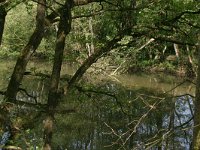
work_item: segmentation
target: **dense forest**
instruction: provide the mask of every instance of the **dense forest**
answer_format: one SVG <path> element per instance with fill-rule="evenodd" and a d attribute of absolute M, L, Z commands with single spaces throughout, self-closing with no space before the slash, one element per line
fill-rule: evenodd
<path fill-rule="evenodd" d="M 0 149 L 42 149 L 46 150 L 55 149 L 61 150 L 68 149 L 93 149 L 98 150 L 105 149 L 150 149 L 154 150 L 169 149 L 200 149 L 200 28 L 200 1 L 194 0 L 84 0 L 0 0 L 0 60 L 1 64 L 0 109 Z M 132 82 L 132 76 L 143 77 L 138 84 L 144 82 L 145 86 L 160 82 L 156 89 L 136 87 L 136 79 L 133 86 L 122 84 L 119 75 L 128 75 L 128 83 Z M 175 95 L 175 90 L 186 85 L 190 88 L 194 87 L 194 94 L 185 90 L 179 95 Z M 166 90 L 162 89 L 164 83 L 174 86 Z M 172 77 L 176 84 L 169 83 L 168 76 Z M 73 68 L 72 73 L 69 68 Z"/>

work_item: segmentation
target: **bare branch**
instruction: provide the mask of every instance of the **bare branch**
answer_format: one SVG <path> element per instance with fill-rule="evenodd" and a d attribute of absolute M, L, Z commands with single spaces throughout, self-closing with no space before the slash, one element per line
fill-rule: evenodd
<path fill-rule="evenodd" d="M 183 81 L 171 89 L 163 93 L 165 93 L 165 94 L 170 92 L 174 90 L 178 87 L 182 85 L 187 82 L 192 82 L 189 80 L 185 80 Z"/>
<path fill-rule="evenodd" d="M 162 23 L 164 24 L 168 23 L 166 24 L 170 23 L 173 23 L 180 19 L 180 17 L 181 19 L 183 15 L 184 16 L 186 14 L 192 14 L 196 15 L 200 14 L 200 9 L 196 11 L 191 11 L 187 10 L 180 13 L 180 14 L 173 18 L 172 19 L 163 21 Z"/>
<path fill-rule="evenodd" d="M 82 15 L 77 16 L 73 16 L 72 19 L 74 19 L 86 17 L 86 18 L 89 17 L 95 16 L 103 13 L 104 12 L 106 11 L 103 11 L 103 7 L 101 7 L 101 9 L 90 14 Z"/>
<path fill-rule="evenodd" d="M 119 8 L 120 6 L 111 2 L 110 2 L 106 0 L 102 1 L 108 4 Z"/>
<path fill-rule="evenodd" d="M 91 89 L 85 89 L 82 87 L 75 85 L 74 87 L 80 92 L 86 92 L 99 94 L 109 96 L 114 98 L 116 103 L 120 108 L 123 114 L 128 115 L 123 108 L 123 104 L 122 106 L 121 101 L 120 103 L 116 95 L 103 91 L 98 91 Z"/>
<path fill-rule="evenodd" d="M 64 7 L 64 4 L 61 3 L 56 1 L 57 0 L 54 0 L 55 3 L 63 7 Z"/>
<path fill-rule="evenodd" d="M 193 43 L 192 43 L 180 41 L 176 39 L 174 39 L 170 37 L 152 37 L 157 41 L 163 41 L 177 44 L 184 45 L 194 46 L 197 44 Z"/>

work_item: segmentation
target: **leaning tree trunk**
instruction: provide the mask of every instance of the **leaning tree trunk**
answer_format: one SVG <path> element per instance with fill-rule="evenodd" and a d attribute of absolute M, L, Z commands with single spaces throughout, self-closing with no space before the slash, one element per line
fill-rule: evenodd
<path fill-rule="evenodd" d="M 58 91 L 59 83 L 60 79 L 60 75 L 63 57 L 63 55 L 65 44 L 66 35 L 69 34 L 69 33 L 71 29 L 71 23 L 72 19 L 71 15 L 72 1 L 68 1 L 70 0 L 66 1 L 64 6 L 60 13 L 61 14 L 60 19 L 57 36 L 56 46 L 55 51 L 53 68 L 51 77 L 50 86 L 48 97 L 48 115 L 45 121 L 44 122 L 44 147 L 42 147 L 46 150 L 48 150 L 52 149 L 51 145 L 51 141 L 53 132 L 53 122 L 54 110 L 58 104 L 59 99 L 60 95 Z"/>
<path fill-rule="evenodd" d="M 103 47 L 100 49 L 96 51 L 84 61 L 84 62 L 79 68 L 73 76 L 69 82 L 68 87 L 68 89 L 72 87 L 76 81 L 80 80 L 80 79 L 90 66 L 94 63 L 104 54 L 108 52 L 114 47 L 117 42 L 121 40 L 122 37 L 120 36 L 118 36 L 114 38 L 110 41 Z"/>
<path fill-rule="evenodd" d="M 197 77 L 196 86 L 195 101 L 195 106 L 194 121 L 193 137 L 193 149 L 195 150 L 199 150 L 200 148 L 200 114 L 199 116 L 200 112 L 200 35 L 199 33 L 198 38 L 197 50 L 198 52 L 198 64 Z"/>
<path fill-rule="evenodd" d="M 13 102 L 15 101 L 18 90 L 18 89 L 23 78 L 24 73 L 26 69 L 27 64 L 31 56 L 35 51 L 38 47 L 43 37 L 44 31 L 44 25 L 46 6 L 45 8 L 46 2 L 46 0 L 38 0 L 37 10 L 36 23 L 36 28 L 34 32 L 30 38 L 28 43 L 25 47 L 21 52 L 20 56 L 18 57 L 17 62 L 14 69 L 13 73 L 6 92 L 6 97 L 8 101 Z"/>
<path fill-rule="evenodd" d="M 4 31 L 5 20 L 7 13 L 5 9 L 4 5 L 0 5 L 0 47 L 2 43 L 3 30 Z"/>

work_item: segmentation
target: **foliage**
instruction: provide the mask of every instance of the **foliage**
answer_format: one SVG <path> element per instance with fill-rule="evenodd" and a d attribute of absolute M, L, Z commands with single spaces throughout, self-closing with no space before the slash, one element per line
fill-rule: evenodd
<path fill-rule="evenodd" d="M 169 55 L 174 54 L 173 45 L 173 40 L 183 43 L 196 44 L 196 33 L 198 32 L 199 22 L 198 14 L 192 12 L 198 12 L 198 3 L 190 0 L 180 1 L 176 0 L 164 1 L 158 1 L 158 0 L 150 2 L 144 1 L 137 1 L 135 5 L 136 9 L 134 12 L 131 0 L 125 1 L 114 0 L 109 3 L 105 2 L 99 3 L 93 3 L 83 6 L 73 8 L 73 15 L 72 30 L 66 41 L 67 45 L 64 56 L 66 61 L 70 62 L 81 63 L 90 55 L 89 49 L 88 48 L 93 46 L 96 51 L 109 40 L 116 35 L 117 32 L 128 29 L 124 35 L 125 35 L 122 41 L 120 42 L 118 47 L 109 54 L 109 56 L 112 60 L 111 65 L 119 66 L 128 69 L 129 65 L 150 66 L 164 61 L 168 54 Z M 8 13 L 6 26 L 5 24 L 4 41 L 3 47 L 1 50 L 1 56 L 12 56 L 17 55 L 20 50 L 24 47 L 34 27 L 34 21 L 35 3 L 28 1 L 21 3 L 21 1 L 13 1 L 13 5 L 18 4 L 19 6 L 12 8 Z M 45 33 L 45 37 L 40 45 L 38 52 L 43 54 L 51 60 L 54 53 L 56 32 L 57 25 L 56 23 Z M 131 34 L 137 32 L 146 32 L 147 30 L 148 34 L 145 34 L 137 38 L 132 37 Z M 143 48 L 139 48 L 153 37 L 158 39 Z M 50 7 L 57 9 L 58 5 L 52 1 L 48 1 Z M 166 38 L 172 41 L 168 42 L 164 40 L 159 40 L 160 38 Z M 162 52 L 165 46 L 167 47 L 166 54 Z M 188 54 L 183 52 L 186 50 L 182 48 L 183 54 L 186 55 Z M 48 14 L 51 14 L 51 9 L 48 9 Z M 196 51 L 192 46 L 190 51 Z M 154 61 L 158 56 L 160 59 Z M 129 26 L 131 23 L 131 29 Z"/>
<path fill-rule="evenodd" d="M 18 5 L 18 6 L 12 9 L 12 11 L 9 11 L 9 12 L 6 18 L 5 30 L 4 32 L 3 45 L 5 49 L 1 49 L 1 51 L 5 51 L 3 52 L 8 54 L 6 55 L 12 55 L 12 52 L 13 53 L 20 52 L 26 44 L 27 43 L 32 31 L 33 31 L 34 25 L 34 9 L 30 10 L 30 13 L 27 12 L 25 8 L 25 5 Z M 9 54 L 10 52 L 11 54 Z M 17 12 L 19 13 L 16 13 Z"/>
<path fill-rule="evenodd" d="M 173 55 L 179 56 L 176 48 L 174 48 L 174 44 L 178 44 L 180 49 L 181 58 L 190 56 L 190 52 L 184 52 L 184 50 L 189 50 L 185 47 L 189 46 L 191 53 L 195 53 L 195 46 L 198 42 L 196 37 L 199 32 L 200 25 L 199 10 L 199 4 L 191 0 L 186 0 L 182 1 L 176 0 L 158 0 L 150 1 L 144 0 L 140 1 L 128 0 L 112 0 L 93 3 L 81 6 L 77 6 L 72 9 L 72 18 L 73 20 L 71 32 L 66 39 L 66 44 L 64 56 L 66 62 L 82 64 L 86 59 L 90 62 L 81 68 L 86 69 L 98 59 L 103 56 L 108 56 L 108 61 L 104 61 L 102 66 L 105 67 L 106 65 L 115 66 L 113 74 L 120 69 L 135 67 L 145 69 L 156 65 L 170 71 L 176 70 L 180 63 L 166 61 L 168 56 Z M 86 95 L 70 93 L 72 95 L 78 95 L 77 99 L 84 102 L 76 107 L 80 108 L 79 113 L 85 113 L 85 117 L 89 119 L 84 122 L 76 122 L 69 116 L 63 120 L 64 128 L 67 122 L 77 126 L 76 130 L 84 130 L 83 125 L 87 123 L 88 130 L 85 130 L 86 133 L 90 132 L 89 128 L 94 126 L 93 119 L 100 117 L 100 122 L 110 122 L 112 134 L 117 135 L 114 139 L 121 142 L 117 143 L 117 147 L 126 146 L 127 138 L 132 138 L 136 141 L 138 137 L 130 135 L 134 132 L 140 132 L 140 138 L 143 143 L 144 139 L 158 134 L 159 141 L 162 135 L 161 131 L 162 127 L 162 120 L 164 117 L 161 111 L 163 108 L 167 113 L 170 107 L 170 103 L 163 104 L 160 100 L 166 99 L 162 97 L 152 98 L 149 91 L 145 91 L 148 95 L 137 94 L 141 91 L 121 91 L 120 87 L 110 84 L 100 88 L 96 91 L 87 86 L 85 90 L 90 92 Z M 11 9 L 7 15 L 3 41 L 0 52 L 3 57 L 12 57 L 19 54 L 28 42 L 29 37 L 35 27 L 36 3 L 29 1 L 19 1 L 17 0 L 9 3 L 7 10 Z M 49 28 L 45 25 L 45 35 L 39 36 L 43 39 L 35 56 L 47 56 L 51 61 L 54 55 L 55 43 L 57 42 L 60 47 L 65 44 L 59 41 L 55 41 L 57 37 L 62 37 L 61 34 L 55 35 L 58 28 L 58 22 L 51 21 L 54 23 Z M 55 47 L 58 53 L 58 66 L 54 65 L 56 69 L 53 69 L 52 82 L 52 89 L 49 93 L 54 95 L 59 94 L 58 86 L 60 74 L 59 70 L 62 58 L 62 50 L 59 54 L 59 47 Z M 64 6 L 63 1 L 48 1 L 47 16 L 55 12 L 58 20 L 63 18 L 58 16 L 68 8 L 58 9 Z M 20 78 L 16 83 L 16 94 L 28 62 L 22 62 L 22 68 L 21 75 L 12 76 L 13 80 Z M 140 122 L 141 114 L 144 115 L 144 122 Z M 91 118 L 90 117 L 95 110 L 97 114 Z M 145 125 L 146 123 L 155 124 L 149 127 Z M 148 119 L 146 113 L 155 119 Z M 140 124 L 131 121 L 136 118 Z M 145 132 L 146 128 L 150 128 L 150 132 Z M 99 116 L 98 111 L 102 112 L 103 116 Z M 115 39 L 123 39 L 116 43 Z M 155 110 L 152 114 L 147 110 Z M 71 128 L 74 127 L 69 124 L 66 125 Z M 160 141 L 156 143 L 159 148 Z M 116 124 L 115 119 L 120 119 Z M 24 100 L 18 94 L 20 100 Z M 89 105 L 83 104 L 87 101 Z M 134 143 L 130 143 L 133 145 L 127 147 L 133 147 Z M 172 116 L 168 113 L 168 118 Z M 88 110 L 87 107 L 93 107 Z M 62 115 L 57 117 L 61 119 Z M 23 59 L 24 53 L 21 55 Z M 15 70 L 19 69 L 15 66 Z M 80 74 L 85 72 L 77 72 Z M 56 81 L 54 83 L 54 75 Z M 135 102 L 139 99 L 139 103 Z M 76 120 L 82 118 L 77 117 Z M 63 139 L 66 135 L 62 135 Z M 94 68 L 95 73 L 98 73 Z M 84 90 L 80 87 L 79 90 Z M 156 102 L 156 107 L 153 106 Z M 14 122 L 17 120 L 10 120 Z M 74 135 L 72 131 L 70 134 Z M 86 58 L 92 58 L 91 60 Z"/>

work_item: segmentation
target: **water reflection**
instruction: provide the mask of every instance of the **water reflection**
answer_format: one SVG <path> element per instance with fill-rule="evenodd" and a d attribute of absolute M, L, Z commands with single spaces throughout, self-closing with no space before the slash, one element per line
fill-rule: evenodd
<path fill-rule="evenodd" d="M 79 114 L 65 115 L 60 116 L 56 119 L 60 120 L 62 118 L 67 119 L 63 126 L 58 128 L 62 128 L 61 132 L 66 131 L 66 135 L 63 135 L 63 139 L 68 141 L 66 145 L 61 142 L 62 147 L 72 150 L 79 149 L 93 149 L 97 150 L 104 149 L 150 149 L 154 150 L 159 149 L 184 149 L 186 150 L 190 148 L 192 139 L 192 127 L 193 123 L 192 119 L 193 115 L 193 102 L 192 97 L 188 96 L 189 95 L 173 98 L 172 95 L 155 94 L 154 91 L 142 89 L 134 91 L 129 89 L 127 90 L 117 85 L 111 84 L 113 85 L 105 85 L 105 90 L 114 92 L 126 113 L 125 115 L 119 105 L 113 98 L 108 96 L 90 95 L 90 98 L 84 96 L 84 94 L 80 96 L 81 103 L 77 102 L 75 106 L 79 109 Z M 74 120 L 70 124 L 70 120 Z M 57 137 L 61 134 L 57 133 Z M 81 116 L 85 118 L 78 118 Z M 72 98 L 74 101 L 74 96 Z"/>
<path fill-rule="evenodd" d="M 33 79 L 33 77 L 27 77 L 23 80 L 26 82 L 23 82 L 22 86 L 21 86 L 16 98 L 17 100 L 24 101 L 31 103 L 39 103 L 44 104 L 46 103 L 46 99 L 48 88 L 48 79 L 46 79 L 34 78 L 34 82 Z"/>
<path fill-rule="evenodd" d="M 58 111 L 55 116 L 55 123 L 53 141 L 54 149 L 61 150 L 67 149 L 70 150 L 102 150 L 129 149 L 141 150 L 146 149 L 157 150 L 172 149 L 189 150 L 191 145 L 194 108 L 193 99 L 194 87 L 188 83 L 182 85 L 167 93 L 165 93 L 177 85 L 178 85 L 177 79 L 174 79 L 170 77 L 140 75 L 138 76 L 117 76 L 118 82 L 110 81 L 97 86 L 91 85 L 84 85 L 85 91 L 81 92 L 75 89 L 70 92 L 68 96 L 64 96 L 58 110 L 64 110 L 73 108 L 77 111 L 74 113 L 61 113 L 62 111 Z M 43 136 L 42 121 L 45 117 L 45 113 L 37 115 L 38 112 L 33 109 L 29 110 L 25 107 L 19 107 L 22 109 L 21 113 L 14 113 L 13 118 L 20 118 L 24 115 L 25 121 L 34 118 L 30 116 L 37 116 L 37 121 L 34 120 L 34 124 L 28 124 L 28 129 L 24 130 L 22 127 L 20 130 L 20 136 L 15 138 L 14 144 L 25 149 L 41 149 Z M 28 101 L 32 103 L 41 103 L 45 104 L 47 99 L 48 83 L 48 79 L 43 79 L 27 76 L 23 82 L 21 87 L 34 97 L 30 97 L 22 91 L 18 94 L 17 99 L 23 101 Z"/>
<path fill-rule="evenodd" d="M 149 74 L 139 73 L 141 74 L 129 75 L 122 75 L 116 76 L 116 79 L 123 85 L 130 88 L 139 88 L 143 87 L 153 89 L 164 93 L 170 90 L 175 87 L 179 84 L 183 82 L 185 83 L 181 85 L 182 86 L 179 86 L 172 91 L 174 95 L 180 95 L 188 93 L 194 95 L 195 90 L 195 86 L 188 81 L 188 83 L 185 78 L 179 77 L 170 76 L 165 74 Z M 185 81 L 187 82 L 184 82 Z"/>

